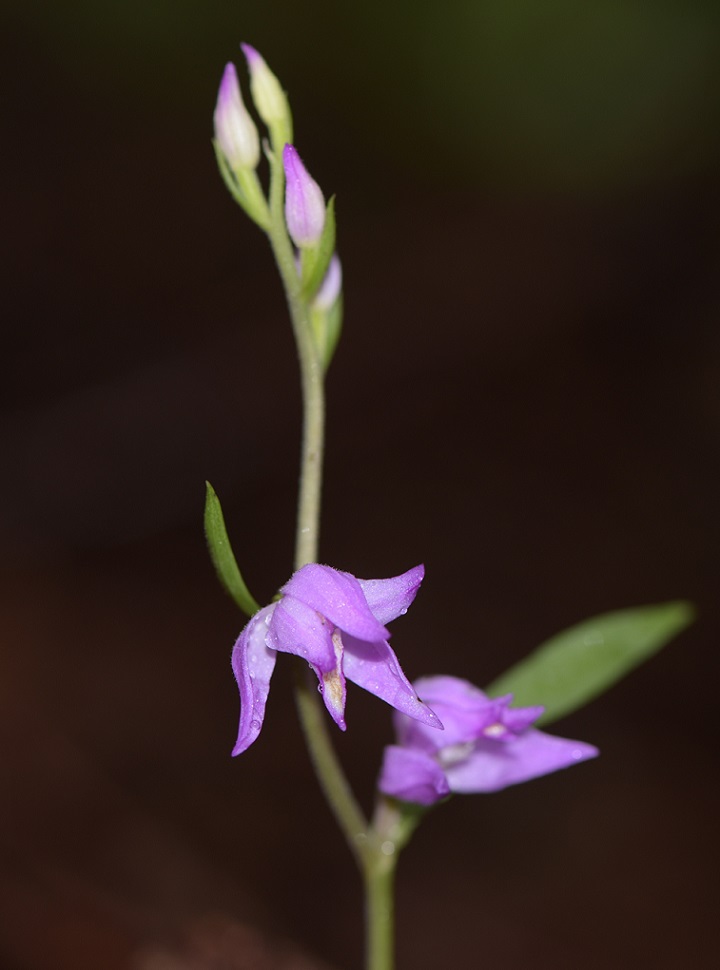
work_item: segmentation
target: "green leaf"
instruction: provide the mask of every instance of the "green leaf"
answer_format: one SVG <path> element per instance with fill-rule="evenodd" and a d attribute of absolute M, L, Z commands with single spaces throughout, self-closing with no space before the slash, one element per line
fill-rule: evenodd
<path fill-rule="evenodd" d="M 527 658 L 509 669 L 487 688 L 487 693 L 494 696 L 512 693 L 517 706 L 544 705 L 545 711 L 538 723 L 549 723 L 582 706 L 608 688 L 657 651 L 692 622 L 695 613 L 691 604 L 680 600 L 668 603 L 611 612 L 592 618 L 562 632 L 544 643 Z"/>
<path fill-rule="evenodd" d="M 238 567 L 230 545 L 219 500 L 210 483 L 206 482 L 206 500 L 204 518 L 205 532 L 211 557 L 221 583 L 243 612 L 252 617 L 261 608 L 249 592 Z"/>
<path fill-rule="evenodd" d="M 316 294 L 325 276 L 335 248 L 336 232 L 335 207 L 335 196 L 332 196 L 327 203 L 325 224 L 322 235 L 316 249 L 303 251 L 302 264 L 302 294 L 304 299 L 309 300 Z"/>

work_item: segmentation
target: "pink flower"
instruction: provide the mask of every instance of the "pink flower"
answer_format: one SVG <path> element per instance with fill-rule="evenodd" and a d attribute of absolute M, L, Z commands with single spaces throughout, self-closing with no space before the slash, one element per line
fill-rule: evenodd
<path fill-rule="evenodd" d="M 443 733 L 433 731 L 401 714 L 394 717 L 398 743 L 386 748 L 378 786 L 384 794 L 405 801 L 429 805 L 452 793 L 483 793 L 496 791 L 569 766 L 596 756 L 600 752 L 591 745 L 546 734 L 530 726 L 542 713 L 543 707 L 510 708 L 512 695 L 490 700 L 481 690 L 464 680 L 449 676 L 435 676 L 416 681 L 414 687 L 425 703 L 429 703 L 443 721 Z"/>
<path fill-rule="evenodd" d="M 278 652 L 294 653 L 306 660 L 316 673 L 326 707 L 340 728 L 345 731 L 346 678 L 385 701 L 411 719 L 417 719 L 432 729 L 443 727 L 434 712 L 418 698 L 387 641 L 389 634 L 384 624 L 405 613 L 415 597 L 424 575 L 424 567 L 420 565 L 397 577 L 377 580 L 360 580 L 350 574 L 320 564 L 308 564 L 296 572 L 281 590 L 282 598 L 259 611 L 244 628 L 233 649 L 232 662 L 240 693 L 241 709 L 238 737 L 232 754 L 241 754 L 255 741 L 261 730 L 270 683 Z"/>

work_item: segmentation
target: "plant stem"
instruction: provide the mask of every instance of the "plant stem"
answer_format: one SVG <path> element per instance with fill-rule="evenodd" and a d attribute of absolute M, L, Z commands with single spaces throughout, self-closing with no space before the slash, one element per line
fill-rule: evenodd
<path fill-rule="evenodd" d="M 298 671 L 296 682 L 295 699 L 309 752 L 318 781 L 329 805 L 347 841 L 349 847 L 361 871 L 365 863 L 368 823 L 357 802 L 335 752 L 327 730 L 326 713 L 320 701 L 316 685 L 311 682 L 312 674 L 308 671 Z"/>
<path fill-rule="evenodd" d="M 383 843 L 377 846 L 372 858 L 368 858 L 363 871 L 366 903 L 366 970 L 392 970 L 394 963 L 394 877 L 397 859 L 393 843 Z"/>
<path fill-rule="evenodd" d="M 317 560 L 319 532 L 324 434 L 324 371 L 311 329 L 309 307 L 303 297 L 293 249 L 285 227 L 283 208 L 284 173 L 279 151 L 271 160 L 270 227 L 268 234 L 283 283 L 291 319 L 299 360 L 303 406 L 303 438 L 302 442 L 295 555 L 295 569 Z M 368 823 L 353 794 L 331 742 L 320 697 L 309 671 L 299 671 L 296 683 L 296 704 L 312 762 L 321 787 L 355 858 L 362 865 L 359 853 L 367 833 Z"/>
<path fill-rule="evenodd" d="M 325 413 L 323 368 L 313 337 L 308 306 L 303 298 L 292 245 L 285 229 L 283 210 L 284 174 L 279 156 L 271 161 L 270 216 L 269 238 L 282 280 L 286 296 L 299 359 L 303 407 L 303 429 L 295 554 L 295 570 L 316 560 L 318 551 Z"/>
<path fill-rule="evenodd" d="M 298 670 L 295 693 L 298 713 L 313 766 L 321 788 L 363 876 L 365 895 L 367 954 L 367 970 L 392 970 L 394 959 L 394 922 L 393 893 L 394 872 L 400 847 L 381 826 L 370 826 L 356 799 L 333 747 L 328 731 L 326 717 L 311 672 Z M 303 297 L 293 249 L 285 225 L 283 209 L 284 173 L 278 145 L 274 145 L 271 164 L 269 238 L 284 286 L 299 359 L 303 406 L 303 427 L 295 556 L 295 569 L 317 560 L 319 534 L 325 411 L 324 398 L 324 368 L 313 336 L 308 303 Z"/>

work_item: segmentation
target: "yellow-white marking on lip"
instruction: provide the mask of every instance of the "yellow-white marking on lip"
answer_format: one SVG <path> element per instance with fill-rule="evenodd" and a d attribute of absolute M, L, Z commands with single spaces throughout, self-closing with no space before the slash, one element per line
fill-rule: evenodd
<path fill-rule="evenodd" d="M 336 711 L 342 714 L 344 699 L 344 685 L 342 673 L 342 660 L 343 646 L 340 631 L 336 628 L 331 636 L 337 664 L 333 670 L 322 673 L 323 689 L 325 696 L 329 696 L 331 704 Z"/>

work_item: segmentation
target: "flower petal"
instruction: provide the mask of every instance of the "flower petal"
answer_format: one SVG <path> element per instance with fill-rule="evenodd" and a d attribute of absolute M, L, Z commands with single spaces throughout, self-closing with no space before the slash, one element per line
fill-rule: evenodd
<path fill-rule="evenodd" d="M 336 657 L 332 640 L 333 626 L 320 614 L 297 599 L 286 596 L 275 605 L 275 611 L 267 630 L 267 645 L 275 650 L 295 654 L 305 659 L 314 666 L 325 672 L 330 671 L 336 666 Z"/>
<path fill-rule="evenodd" d="M 419 697 L 434 710 L 441 719 L 445 729 L 442 735 L 425 728 L 423 724 L 400 717 L 394 718 L 399 743 L 431 752 L 452 745 L 463 744 L 477 739 L 485 728 L 493 723 L 497 715 L 497 704 L 487 698 L 481 690 L 465 680 L 450 676 L 435 676 L 418 679 L 413 685 Z"/>
<path fill-rule="evenodd" d="M 296 599 L 325 617 L 342 630 L 362 640 L 384 640 L 390 635 L 383 625 L 375 618 L 368 605 L 359 582 L 353 575 L 327 566 L 314 563 L 302 566 L 280 590 L 287 597 Z"/>
<path fill-rule="evenodd" d="M 418 751 L 397 746 L 387 746 L 385 750 L 378 786 L 379 790 L 386 795 L 399 799 L 424 805 L 430 805 L 449 794 L 450 787 L 441 767 L 430 755 Z"/>
<path fill-rule="evenodd" d="M 436 713 L 420 700 L 416 692 L 404 674 L 395 654 L 386 641 L 368 642 L 343 634 L 344 651 L 343 666 L 346 677 L 354 683 L 385 701 L 397 710 L 436 729 L 442 729 L 442 724 Z"/>
<path fill-rule="evenodd" d="M 239 687 L 241 707 L 238 737 L 232 752 L 233 756 L 242 753 L 257 739 L 262 726 L 270 682 L 276 660 L 276 652 L 267 647 L 265 642 L 267 627 L 276 605 L 276 603 L 262 609 L 250 620 L 241 633 L 233 649 L 232 656 L 232 666 Z"/>
<path fill-rule="evenodd" d="M 490 792 L 565 768 L 598 755 L 598 749 L 591 745 L 550 735 L 535 729 L 528 729 L 511 743 L 503 743 L 482 739 L 477 741 L 469 755 L 456 763 L 444 765 L 446 775 L 452 791 L 457 793 Z"/>
<path fill-rule="evenodd" d="M 424 577 L 424 565 L 421 564 L 398 576 L 386 579 L 358 580 L 371 611 L 377 620 L 381 623 L 386 624 L 405 613 L 413 601 Z"/>
<path fill-rule="evenodd" d="M 541 716 L 544 710 L 542 704 L 537 706 L 514 708 L 507 707 L 503 713 L 502 718 L 502 722 L 511 733 L 516 735 L 521 733 Z M 508 704 L 512 698 L 512 695 L 508 695 Z"/>
<path fill-rule="evenodd" d="M 317 667 L 313 667 L 318 678 L 321 692 L 326 707 L 340 729 L 346 731 L 346 725 L 344 714 L 346 699 L 346 682 L 343 670 L 343 644 L 340 631 L 336 629 L 332 636 L 332 640 L 335 652 L 336 663 L 334 668 L 329 671 L 323 671 Z"/>

